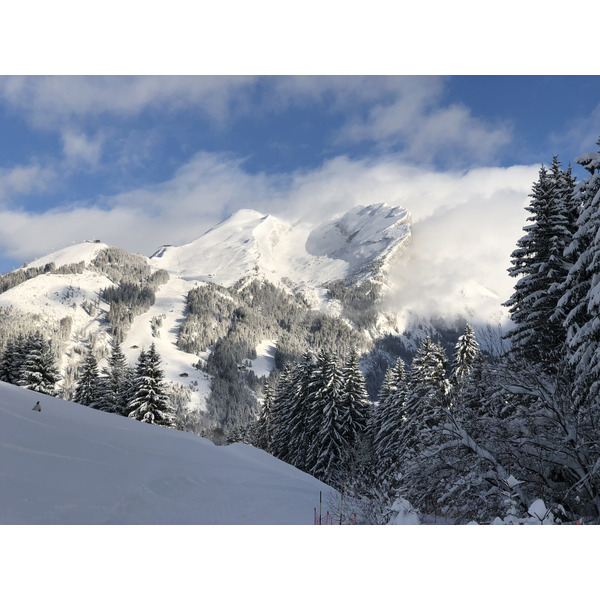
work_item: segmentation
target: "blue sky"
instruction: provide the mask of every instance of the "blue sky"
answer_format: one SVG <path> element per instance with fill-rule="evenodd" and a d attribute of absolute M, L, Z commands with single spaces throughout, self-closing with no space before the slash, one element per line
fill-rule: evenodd
<path fill-rule="evenodd" d="M 600 76 L 139 76 L 5 76 L 0 79 L 0 270 L 4 272 L 55 248 L 88 238 L 97 238 L 148 254 L 160 243 L 189 241 L 235 209 L 248 207 L 290 218 L 327 218 L 356 203 L 403 201 L 414 214 L 423 209 L 428 190 L 411 189 L 412 198 L 401 190 L 403 178 L 427 180 L 426 174 L 448 174 L 459 179 L 490 167 L 496 174 L 518 164 L 536 169 L 557 154 L 566 165 L 582 152 L 593 150 L 600 133 Z M 350 172 L 358 185 L 345 199 L 331 189 L 350 186 Z M 533 180 L 528 174 L 513 183 L 527 193 Z M 399 189 L 389 192 L 390 172 L 397 176 Z M 317 200 L 318 216 L 310 209 Z"/>

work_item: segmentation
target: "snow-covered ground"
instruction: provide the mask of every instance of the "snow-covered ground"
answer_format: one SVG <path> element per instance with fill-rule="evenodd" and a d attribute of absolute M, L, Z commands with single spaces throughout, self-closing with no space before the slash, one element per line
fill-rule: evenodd
<path fill-rule="evenodd" d="M 256 350 L 257 358 L 251 361 L 252 365 L 250 368 L 255 374 L 258 377 L 264 376 L 267 377 L 274 367 L 277 340 L 264 340 L 257 346 Z"/>
<path fill-rule="evenodd" d="M 0 382 L 0 524 L 312 524 L 321 491 L 324 497 L 335 493 L 325 484 L 260 450 L 241 444 L 218 447 L 208 440 L 191 434 L 147 424 L 32 392 Z M 31 410 L 38 399 L 42 407 L 41 413 Z"/>

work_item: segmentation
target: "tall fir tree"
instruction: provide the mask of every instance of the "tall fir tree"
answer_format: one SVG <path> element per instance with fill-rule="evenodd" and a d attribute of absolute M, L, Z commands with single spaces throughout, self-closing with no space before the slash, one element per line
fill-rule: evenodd
<path fill-rule="evenodd" d="M 11 339 L 8 341 L 4 350 L 0 364 L 0 380 L 14 385 L 18 385 L 21 378 L 21 374 L 26 353 L 26 341 L 23 335 L 19 334 L 17 338 Z"/>
<path fill-rule="evenodd" d="M 372 447 L 372 453 L 376 462 L 379 450 L 381 431 L 387 419 L 387 414 L 388 406 L 391 402 L 396 388 L 396 379 L 397 375 L 394 368 L 388 366 L 382 383 L 378 393 L 378 399 L 371 413 L 367 426 L 367 435 Z M 396 370 L 398 367 L 398 362 L 396 362 Z"/>
<path fill-rule="evenodd" d="M 514 326 L 505 336 L 511 341 L 510 356 L 517 360 L 523 360 L 539 365 L 549 372 L 554 372 L 566 340 L 566 333 L 562 322 L 554 318 L 568 271 L 568 265 L 564 257 L 564 252 L 571 242 L 575 225 L 576 212 L 573 198 L 574 180 L 569 171 L 564 173 L 555 155 L 550 172 L 542 165 L 530 196 L 528 224 L 524 228 L 525 234 L 517 243 L 517 249 L 513 252 L 509 274 L 517 279 L 514 293 L 505 304 L 509 309 Z"/>
<path fill-rule="evenodd" d="M 175 417 L 173 408 L 166 393 L 163 378 L 163 372 L 160 366 L 161 359 L 157 352 L 153 343 L 147 352 L 141 351 L 137 365 L 135 382 L 133 388 L 133 396 L 128 405 L 128 417 L 144 422 L 169 427 L 175 427 Z"/>
<path fill-rule="evenodd" d="M 73 401 L 86 406 L 93 406 L 99 399 L 101 391 L 98 368 L 98 364 L 91 348 L 90 348 L 83 364 L 80 376 L 76 386 Z"/>
<path fill-rule="evenodd" d="M 408 380 L 408 392 L 403 416 L 399 442 L 399 456 L 400 462 L 413 455 L 430 443 L 433 430 L 439 423 L 443 409 L 448 407 L 448 396 L 449 386 L 446 376 L 446 367 L 447 361 L 445 352 L 441 345 L 432 341 L 428 335 L 420 345 L 412 362 Z"/>
<path fill-rule="evenodd" d="M 571 244 L 566 250 L 565 255 L 572 265 L 569 270 L 558 307 L 558 314 L 564 316 L 564 324 L 566 328 L 567 358 L 575 373 L 575 387 L 573 394 L 576 405 L 594 403 L 600 389 L 600 243 L 597 236 L 600 229 L 600 152 L 589 152 L 577 158 L 576 162 L 583 166 L 590 174 L 588 179 L 580 181 L 576 187 L 574 199 L 580 206 L 580 213 L 576 224 L 577 228 Z M 596 144 L 600 146 L 600 138 Z"/>
<path fill-rule="evenodd" d="M 335 358 L 331 353 L 321 350 L 319 354 L 310 380 L 308 401 L 309 405 L 308 427 L 310 431 L 311 441 L 307 457 L 307 470 L 315 477 L 339 489 L 343 486 L 344 482 L 340 480 L 340 474 L 345 461 L 348 456 L 348 443 L 344 436 L 344 430 L 342 421 L 344 382 L 342 371 L 339 367 Z"/>
<path fill-rule="evenodd" d="M 394 378 L 387 398 L 381 406 L 382 411 L 380 428 L 374 446 L 375 459 L 373 467 L 377 477 L 377 485 L 379 494 L 388 503 L 393 501 L 398 487 L 398 476 L 401 438 L 404 424 L 408 389 L 405 365 L 402 359 L 398 358 L 393 371 Z"/>
<path fill-rule="evenodd" d="M 56 386 L 60 378 L 50 342 L 45 339 L 42 334 L 38 331 L 31 336 L 27 341 L 25 349 L 25 358 L 20 373 L 19 385 L 28 389 L 52 396 L 56 394 Z"/>
<path fill-rule="evenodd" d="M 351 447 L 355 447 L 359 442 L 366 430 L 370 414 L 370 404 L 368 400 L 365 383 L 365 379 L 360 369 L 358 352 L 353 348 L 350 352 L 343 369 L 342 373 L 345 383 L 343 393 L 342 416 L 342 421 L 344 429 L 344 436 Z"/>
<path fill-rule="evenodd" d="M 271 446 L 271 453 L 276 457 L 283 460 L 288 446 L 287 427 L 288 423 L 287 418 L 291 400 L 292 390 L 291 379 L 293 370 L 291 363 L 286 363 L 280 375 L 271 410 L 272 414 L 271 420 L 273 428 L 273 438 Z"/>
<path fill-rule="evenodd" d="M 263 390 L 263 401 L 260 408 L 260 414 L 255 427 L 255 443 L 257 447 L 271 453 L 273 438 L 273 433 L 272 412 L 274 399 L 274 395 L 270 383 L 265 383 Z"/>
<path fill-rule="evenodd" d="M 313 355 L 309 352 L 305 352 L 300 361 L 291 371 L 279 402 L 280 407 L 277 419 L 277 440 L 278 458 L 308 472 L 310 468 L 308 461 L 308 454 L 312 439 L 313 432 L 309 423 L 310 413 L 310 385 L 315 367 Z"/>
<path fill-rule="evenodd" d="M 128 401 L 128 396 L 133 377 L 133 373 L 128 366 L 119 341 L 116 338 L 113 342 L 111 354 L 108 359 L 108 364 L 103 370 L 102 393 L 93 407 L 106 412 L 112 412 L 126 416 L 126 412 Z"/>
<path fill-rule="evenodd" d="M 398 357 L 394 369 L 390 368 L 382 385 L 379 396 L 380 401 L 377 407 L 378 417 L 377 430 L 374 437 L 374 452 L 377 463 L 377 472 L 384 473 L 389 467 L 390 462 L 387 450 L 390 443 L 390 437 L 401 425 L 403 416 L 406 390 L 406 373 L 404 361 Z"/>
<path fill-rule="evenodd" d="M 427 457 L 441 443 L 443 426 L 446 419 L 446 412 L 449 407 L 449 384 L 446 378 L 446 367 L 447 361 L 444 348 L 427 337 L 420 346 L 412 362 L 408 380 L 409 385 L 402 422 L 402 426 L 398 435 L 397 442 L 400 477 L 399 491 L 412 502 L 427 508 L 432 508 L 432 488 L 431 484 L 432 474 L 427 471 Z"/>
<path fill-rule="evenodd" d="M 345 383 L 342 400 L 342 422 L 343 434 L 348 444 L 347 457 L 345 463 L 339 471 L 345 471 L 343 477 L 347 484 L 347 489 L 351 489 L 355 493 L 363 493 L 366 479 L 370 479 L 371 462 L 371 445 L 368 435 L 368 424 L 371 417 L 372 407 L 366 389 L 365 379 L 360 367 L 360 357 L 356 349 L 352 348 L 345 362 L 342 373 Z"/>
<path fill-rule="evenodd" d="M 479 354 L 479 345 L 476 340 L 474 330 L 467 322 L 464 334 L 460 336 L 455 346 L 455 353 L 452 366 L 452 378 L 455 384 L 460 385 L 466 381 L 472 369 Z"/>

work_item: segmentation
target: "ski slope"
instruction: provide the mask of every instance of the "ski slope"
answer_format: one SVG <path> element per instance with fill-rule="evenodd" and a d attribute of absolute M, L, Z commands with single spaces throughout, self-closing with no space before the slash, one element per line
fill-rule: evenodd
<path fill-rule="evenodd" d="M 126 335 L 123 350 L 129 364 L 136 365 L 141 350 L 148 350 L 153 342 L 161 358 L 161 366 L 166 380 L 189 388 L 190 392 L 189 409 L 198 409 L 205 410 L 206 406 L 205 402 L 210 393 L 212 376 L 193 367 L 197 364 L 199 356 L 185 352 L 177 346 L 179 330 L 184 321 L 187 310 L 186 302 L 187 294 L 194 284 L 172 275 L 169 280 L 156 291 L 154 305 L 147 311 L 136 317 Z M 160 325 L 153 332 L 152 319 L 159 319 Z"/>
<path fill-rule="evenodd" d="M 245 445 L 216 446 L 208 440 L 191 434 L 147 424 L 32 392 L 0 382 L 0 524 L 235 524 L 312 524 L 321 491 L 325 497 L 335 497 L 335 492 L 323 483 L 258 449 Z M 31 409 L 38 399 L 43 410 L 37 413 Z"/>

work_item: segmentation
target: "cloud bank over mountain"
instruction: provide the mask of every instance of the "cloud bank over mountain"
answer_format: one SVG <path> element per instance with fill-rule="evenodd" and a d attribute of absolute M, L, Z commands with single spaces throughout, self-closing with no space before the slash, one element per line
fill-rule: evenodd
<path fill-rule="evenodd" d="M 463 172 L 437 172 L 400 163 L 390 157 L 379 160 L 354 160 L 342 156 L 328 161 L 319 169 L 283 175 L 251 174 L 245 170 L 243 161 L 222 155 L 198 153 L 168 181 L 105 198 L 96 206 L 74 205 L 39 214 L 5 210 L 0 221 L 0 233 L 4 246 L 17 261 L 29 260 L 73 241 L 97 239 L 149 255 L 164 243 L 181 244 L 196 238 L 231 213 L 246 208 L 314 226 L 332 219 L 359 204 L 385 203 L 407 209 L 412 218 L 413 240 L 402 267 L 393 272 L 394 281 L 404 289 L 398 300 L 405 304 L 445 302 L 450 291 L 475 279 L 504 299 L 512 286 L 506 273 L 511 252 L 525 222 L 527 198 L 538 167 L 481 168 Z"/>

